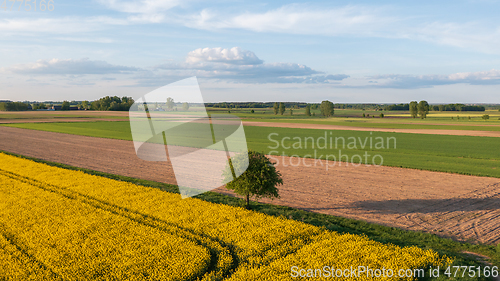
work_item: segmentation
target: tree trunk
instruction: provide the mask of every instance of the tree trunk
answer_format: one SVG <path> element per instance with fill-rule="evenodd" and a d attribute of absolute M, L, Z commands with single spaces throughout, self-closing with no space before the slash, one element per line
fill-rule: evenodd
<path fill-rule="evenodd" d="M 249 194 L 247 194 L 246 197 L 246 209 L 250 209 L 250 204 L 249 201 L 250 203 L 249 198 Z"/>

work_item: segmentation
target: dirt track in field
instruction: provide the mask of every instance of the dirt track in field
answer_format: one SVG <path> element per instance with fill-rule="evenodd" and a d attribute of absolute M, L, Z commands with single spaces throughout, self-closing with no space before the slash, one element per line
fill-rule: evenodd
<path fill-rule="evenodd" d="M 484 243 L 500 243 L 500 179 L 460 175 L 400 168 L 365 166 L 354 167 L 345 165 L 326 168 L 327 162 L 310 159 L 301 159 L 301 165 L 284 167 L 290 163 L 290 158 L 278 157 L 278 168 L 283 175 L 285 185 L 280 188 L 281 199 L 261 201 L 304 209 L 310 211 L 352 218 L 407 229 L 425 231 L 462 240 L 471 240 Z M 137 158 L 132 142 L 120 140 L 97 138 L 49 132 L 20 129 L 0 126 L 0 150 L 7 151 L 50 161 L 116 174 L 156 181 L 176 184 L 172 168 L 168 162 L 148 162 Z M 233 195 L 226 190 L 219 187 L 218 192 Z M 298 163 L 296 157 L 291 163 Z"/>
<path fill-rule="evenodd" d="M 265 122 L 243 121 L 243 124 L 247 126 L 275 127 L 286 128 L 318 129 L 327 130 L 344 130 L 382 132 L 410 133 L 421 134 L 453 135 L 466 136 L 500 137 L 500 131 L 485 131 L 463 130 L 449 130 L 427 129 L 401 129 L 379 128 L 367 128 L 363 127 L 343 126 L 336 125 L 318 124 L 289 123 L 271 122 Z"/>

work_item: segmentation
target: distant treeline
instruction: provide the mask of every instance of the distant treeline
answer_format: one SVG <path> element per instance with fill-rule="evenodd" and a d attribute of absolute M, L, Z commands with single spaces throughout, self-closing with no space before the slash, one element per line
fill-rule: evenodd
<path fill-rule="evenodd" d="M 107 96 L 94 101 L 89 104 L 87 101 L 83 101 L 81 105 L 81 109 L 88 109 L 102 111 L 128 111 L 133 104 L 134 104 L 134 100 L 130 97 L 125 97 L 120 98 L 117 96 Z"/>
<path fill-rule="evenodd" d="M 346 104 L 336 103 L 338 104 L 334 104 L 334 108 L 343 109 L 376 109 L 374 110 L 382 109 L 382 105 L 378 104 Z"/>
<path fill-rule="evenodd" d="M 454 104 L 441 104 L 439 105 L 432 105 L 431 104 L 430 109 L 434 111 L 485 111 L 485 107 L 484 106 L 476 105 Z M 391 111 L 398 111 L 396 110 L 408 111 L 409 109 L 409 103 L 407 104 L 397 104 L 389 105 L 384 107 L 384 110 Z"/>
<path fill-rule="evenodd" d="M 0 111 L 18 111 L 48 109 L 52 108 L 56 110 L 72 110 L 74 109 L 89 110 L 110 111 L 108 110 L 119 111 L 127 111 L 133 105 L 134 101 L 131 97 L 125 97 L 120 98 L 117 96 L 107 96 L 91 102 L 87 101 L 83 101 L 79 102 L 75 101 L 63 101 L 62 103 L 54 104 L 49 104 L 42 102 L 27 102 L 29 101 L 22 102 L 0 101 Z"/>
<path fill-rule="evenodd" d="M 272 108 L 274 104 L 274 102 L 221 102 L 219 103 L 205 103 L 206 108 L 207 107 L 218 108 Z M 308 103 L 300 102 L 284 102 L 286 108 L 305 108 L 307 104 Z"/>
<path fill-rule="evenodd" d="M 0 111 L 24 111 L 30 109 L 31 109 L 31 106 L 29 104 L 21 102 L 0 102 Z"/>
<path fill-rule="evenodd" d="M 206 108 L 207 107 L 220 108 L 271 108 L 274 106 L 274 102 L 218 102 L 216 103 L 205 103 Z M 308 103 L 302 102 L 285 102 L 284 101 L 285 107 L 292 108 L 305 108 L 307 104 Z"/>
<path fill-rule="evenodd" d="M 275 102 L 221 102 L 217 103 L 206 103 L 205 106 L 215 108 L 272 108 Z M 379 104 L 346 104 L 338 103 L 334 104 L 334 108 L 341 109 L 383 109 L 383 105 Z M 284 102 L 286 108 L 305 108 L 308 104 L 319 108 L 320 103 L 291 102 L 290 102 Z"/>
<path fill-rule="evenodd" d="M 106 111 L 112 110 L 117 111 L 127 111 L 135 101 L 130 97 L 107 96 L 94 101 L 64 101 L 61 106 L 61 110 L 66 110 L 79 108 L 80 109 Z M 375 110 L 398 111 L 409 111 L 409 103 L 391 104 L 357 104 L 337 103 L 332 105 L 336 109 L 354 109 Z M 0 100 L 0 111 L 12 111 L 33 110 L 51 108 L 52 105 L 61 104 L 61 102 L 44 102 L 46 103 L 23 101 L 25 102 L 15 102 L 4 100 Z M 452 104 L 430 105 L 430 110 L 437 111 L 485 111 L 486 107 L 489 109 L 499 109 L 500 106 L 496 104 L 484 105 L 467 105 L 458 103 Z M 275 102 L 221 102 L 217 103 L 204 103 L 207 108 L 222 108 L 226 109 L 247 108 L 273 108 Z M 295 109 L 304 108 L 310 104 L 310 109 L 318 109 L 321 103 L 289 102 L 284 102 L 285 108 L 291 108 Z"/>

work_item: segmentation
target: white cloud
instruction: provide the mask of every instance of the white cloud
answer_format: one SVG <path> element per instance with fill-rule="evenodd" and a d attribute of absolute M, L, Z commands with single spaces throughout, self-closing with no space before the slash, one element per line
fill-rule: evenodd
<path fill-rule="evenodd" d="M 200 48 L 195 50 L 188 53 L 186 60 L 187 63 L 210 62 L 220 62 L 229 64 L 250 65 L 262 64 L 264 62 L 258 58 L 253 52 L 244 50 L 238 47 L 234 47 L 230 49 L 225 49 L 218 47 L 220 48 Z"/>
<path fill-rule="evenodd" d="M 220 15 L 209 10 L 204 10 L 198 15 L 185 18 L 184 24 L 191 27 L 202 29 L 244 29 L 259 32 L 274 32 L 298 34 L 341 35 L 350 34 L 359 36 L 366 35 L 371 35 L 379 31 L 382 27 L 387 26 L 398 21 L 395 17 L 381 15 L 381 9 L 371 7 L 355 6 L 347 6 L 333 9 L 315 8 L 300 4 L 286 5 L 274 10 L 267 11 L 263 13 L 245 13 L 233 16 L 229 15 Z"/>
<path fill-rule="evenodd" d="M 301 4 L 289 4 L 276 9 L 258 13 L 225 14 L 209 9 L 205 9 L 195 15 L 179 16 L 175 19 L 168 19 L 173 22 L 193 28 L 207 30 L 234 29 L 240 29 L 258 32 L 329 36 L 343 36 L 406 39 L 429 42 L 436 44 L 469 49 L 486 53 L 500 54 L 500 26 L 483 21 L 465 22 L 447 22 L 430 20 L 424 15 L 417 15 L 402 17 L 393 16 L 395 8 L 384 6 L 349 5 L 337 8 L 327 8 Z"/>
<path fill-rule="evenodd" d="M 440 85 L 462 84 L 479 85 L 500 85 L 500 71 L 493 69 L 488 71 L 455 73 L 448 75 L 379 75 L 368 77 L 371 81 L 377 85 L 370 85 L 369 87 L 392 88 L 406 88 L 410 89 L 421 88 L 428 88 Z M 377 80 L 376 82 L 372 80 Z"/>
<path fill-rule="evenodd" d="M 241 83 L 334 83 L 350 76 L 344 74 L 328 75 L 304 65 L 293 63 L 265 63 L 256 56 L 253 52 L 244 50 L 238 47 L 229 49 L 219 48 L 202 48 L 189 52 L 185 62 L 181 63 L 167 63 L 155 66 L 154 71 L 146 75 L 144 73 L 140 74 L 142 83 L 154 83 L 154 81 L 159 81 L 164 84 L 166 78 L 196 76 L 201 78 L 205 78 Z"/>
<path fill-rule="evenodd" d="M 68 75 L 72 74 L 74 75 L 97 74 L 112 74 L 129 73 L 139 71 L 140 68 L 124 66 L 110 64 L 104 61 L 89 60 L 87 57 L 79 60 L 71 59 L 62 59 L 40 60 L 34 63 L 15 65 L 1 70 L 13 73 L 18 74 L 61 75 Z"/>
<path fill-rule="evenodd" d="M 114 10 L 127 13 L 142 14 L 157 14 L 168 10 L 174 7 L 179 6 L 183 2 L 179 0 L 98 0 L 98 2 L 102 4 L 108 8 Z"/>
<path fill-rule="evenodd" d="M 453 23 L 451 22 L 434 22 L 430 23 L 424 23 L 414 27 L 407 27 L 403 28 L 397 32 L 397 37 L 430 42 L 442 45 L 452 46 L 467 49 L 476 50 L 485 53 L 496 54 L 500 53 L 500 26 L 492 26 L 482 22 Z"/>

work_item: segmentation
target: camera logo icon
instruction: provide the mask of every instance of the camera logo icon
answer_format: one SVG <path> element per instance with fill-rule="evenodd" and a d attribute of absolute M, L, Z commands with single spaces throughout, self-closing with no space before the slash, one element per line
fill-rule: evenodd
<path fill-rule="evenodd" d="M 248 151 L 244 129 L 240 118 L 230 114 L 208 114 L 204 102 L 196 77 L 191 77 L 167 85 L 152 91 L 136 100 L 129 111 L 129 117 L 132 136 L 136 154 L 140 159 L 148 161 L 170 161 L 182 198 L 191 197 L 215 189 L 231 181 L 241 175 L 248 167 Z M 224 171 L 231 166 L 232 177 L 222 176 Z M 238 165 L 231 165 L 231 159 L 238 158 Z"/>

